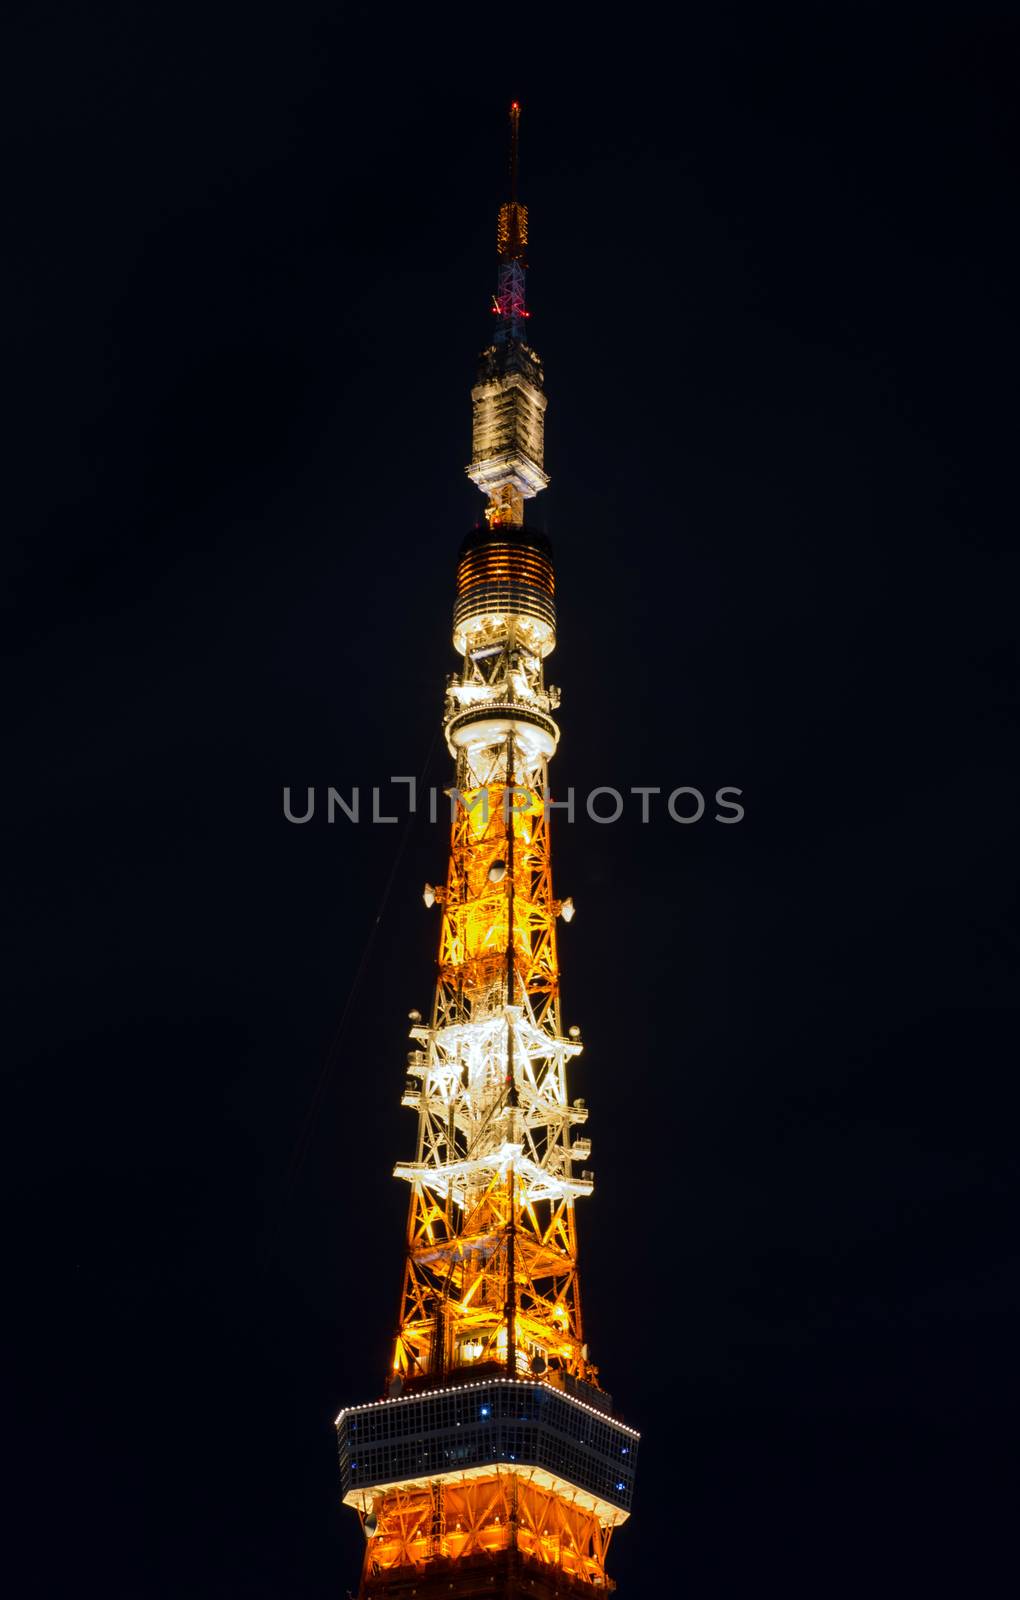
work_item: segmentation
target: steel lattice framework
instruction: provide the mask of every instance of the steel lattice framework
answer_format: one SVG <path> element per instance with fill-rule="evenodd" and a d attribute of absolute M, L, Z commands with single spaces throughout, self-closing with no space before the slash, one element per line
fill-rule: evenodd
<path fill-rule="evenodd" d="M 395 1490 L 389 1500 L 386 1528 L 373 1539 L 373 1560 L 380 1576 L 394 1570 L 423 1568 L 439 1560 L 453 1571 L 480 1557 L 479 1566 L 491 1572 L 492 1558 L 516 1548 L 533 1561 L 554 1569 L 576 1582 L 602 1587 L 605 1583 L 605 1565 L 611 1530 L 604 1528 L 596 1515 L 572 1506 L 559 1495 L 522 1480 L 516 1473 L 498 1470 L 490 1477 L 458 1483 L 437 1494 L 436 1489 Z"/>
<path fill-rule="evenodd" d="M 420 1112 L 416 1159 L 395 1169 L 412 1184 L 403 1303 L 394 1367 L 409 1376 L 493 1360 L 507 1363 L 510 1342 L 522 1375 L 537 1361 L 591 1382 L 595 1374 L 584 1351 L 576 1262 L 575 1198 L 591 1192 L 591 1179 L 574 1174 L 574 1161 L 589 1154 L 588 1144 L 575 1145 L 571 1136 L 588 1112 L 568 1099 L 566 1066 L 582 1045 L 561 1033 L 555 923 L 560 906 L 553 898 L 544 764 L 523 783 L 507 785 L 507 766 L 520 758 L 512 735 L 505 743 L 461 758 L 461 769 L 472 769 L 481 756 L 492 780 L 488 787 L 460 790 L 442 910 L 438 974 L 431 1025 L 411 1031 L 420 1048 L 411 1054 L 405 1102 Z M 508 1289 L 509 1253 L 515 1254 L 513 1296 Z M 516 1302 L 511 1323 L 506 1309 L 510 1297 Z"/>

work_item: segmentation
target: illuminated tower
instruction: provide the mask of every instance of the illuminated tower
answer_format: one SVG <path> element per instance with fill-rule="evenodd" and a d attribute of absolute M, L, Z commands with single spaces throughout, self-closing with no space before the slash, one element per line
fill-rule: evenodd
<path fill-rule="evenodd" d="M 360 1513 L 366 1538 L 361 1597 L 569 1596 L 612 1586 L 604 1570 L 610 1534 L 630 1513 L 638 1437 L 616 1417 L 585 1343 L 578 1281 L 575 1202 L 592 1191 L 585 1103 L 568 1095 L 568 1065 L 582 1050 L 578 1029 L 561 1027 L 556 925 L 573 914 L 572 902 L 553 897 L 547 765 L 558 745 L 557 691 L 545 681 L 545 661 L 555 646 L 554 572 L 549 541 L 526 525 L 523 505 L 543 488 L 544 374 L 526 339 L 525 262 L 527 211 L 517 200 L 518 105 L 511 107 L 511 198 L 499 210 L 495 332 L 473 390 L 473 452 L 468 474 L 487 496 L 486 521 L 462 545 L 457 570 L 453 640 L 463 664 L 448 682 L 444 732 L 457 769 L 446 885 L 425 887 L 426 904 L 440 907 L 438 974 L 430 1018 L 414 1013 L 403 1104 L 418 1113 L 415 1155 L 394 1170 L 411 1185 L 406 1260 L 392 1364 L 384 1399 L 343 1410 L 337 1420 L 343 1499 Z"/>

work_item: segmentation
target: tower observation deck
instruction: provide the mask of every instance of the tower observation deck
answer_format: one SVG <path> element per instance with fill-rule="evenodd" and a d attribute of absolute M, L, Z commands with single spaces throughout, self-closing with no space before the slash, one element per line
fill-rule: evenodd
<path fill-rule="evenodd" d="M 413 1157 L 394 1169 L 410 1190 L 405 1266 L 392 1359 L 382 1398 L 342 1409 L 337 1422 L 343 1500 L 360 1515 L 366 1539 L 361 1600 L 389 1597 L 578 1596 L 613 1587 L 605 1568 L 610 1535 L 630 1514 L 639 1436 L 619 1419 L 589 1355 L 578 1282 L 575 1207 L 593 1188 L 585 1101 L 569 1097 L 568 1070 L 583 1048 L 578 1029 L 561 1026 L 557 925 L 573 916 L 573 903 L 554 896 L 550 850 L 548 765 L 558 745 L 558 691 L 545 681 L 545 663 L 556 644 L 555 580 L 551 545 L 525 522 L 524 503 L 546 486 L 542 363 L 526 341 L 525 256 L 528 211 L 517 199 L 518 105 L 511 107 L 510 199 L 499 209 L 496 327 L 473 389 L 473 449 L 468 474 L 487 496 L 485 522 L 463 540 L 457 565 L 452 640 L 462 663 L 448 685 L 443 729 L 457 771 L 446 884 L 425 887 L 425 901 L 440 913 L 436 986 L 428 1020 L 413 1012 L 403 1102 L 418 1118 Z"/>

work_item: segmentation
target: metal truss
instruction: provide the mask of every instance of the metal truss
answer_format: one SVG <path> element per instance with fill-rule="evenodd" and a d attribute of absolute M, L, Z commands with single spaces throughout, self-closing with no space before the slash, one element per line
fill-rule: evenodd
<path fill-rule="evenodd" d="M 549 713 L 558 696 L 544 685 L 542 660 L 512 619 L 485 619 L 467 641 L 463 670 L 448 688 L 447 721 L 469 709 L 477 711 L 483 737 L 458 753 L 458 783 L 445 888 L 431 892 L 442 908 L 436 989 L 430 1023 L 414 1026 L 403 1103 L 419 1112 L 415 1159 L 397 1164 L 396 1174 L 411 1184 L 405 1273 L 393 1368 L 411 1379 L 497 1363 L 513 1374 L 561 1373 L 596 1382 L 583 1339 L 574 1202 L 592 1191 L 591 1173 L 575 1165 L 590 1156 L 590 1143 L 574 1137 L 588 1111 L 568 1097 L 567 1064 L 583 1047 L 561 1028 L 556 924 L 561 905 L 553 894 L 545 759 L 529 743 L 527 712 Z M 500 708 L 499 737 L 487 711 Z"/>
<path fill-rule="evenodd" d="M 520 260 L 511 260 L 502 263 L 499 269 L 497 291 L 493 301 L 493 309 L 501 321 L 501 331 L 505 337 L 520 339 L 524 336 L 523 324 L 527 317 L 525 290 L 525 268 Z"/>
<path fill-rule="evenodd" d="M 557 1570 L 576 1583 L 612 1589 L 604 1567 L 613 1528 L 562 1495 L 540 1486 L 527 1470 L 497 1469 L 494 1475 L 430 1487 L 388 1491 L 375 1514 L 380 1529 L 371 1540 L 366 1561 L 366 1584 L 395 1575 L 402 1569 L 421 1568 L 444 1559 L 464 1564 L 477 1557 L 496 1557 L 509 1550 L 519 1551 L 525 1558 Z"/>

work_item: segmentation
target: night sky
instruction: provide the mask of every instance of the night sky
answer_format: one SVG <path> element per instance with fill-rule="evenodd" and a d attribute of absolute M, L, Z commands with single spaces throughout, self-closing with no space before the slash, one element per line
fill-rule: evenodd
<path fill-rule="evenodd" d="M 694 22 L 679 12 L 391 11 L 298 3 L 285 7 L 17 6 L 4 55 L 6 428 L 9 876 L 3 1146 L 14 1531 L 0 1559 L 12 1595 L 315 1600 L 357 1588 L 362 1535 L 339 1499 L 333 1416 L 380 1391 L 397 1309 L 407 1191 L 389 1173 L 411 1150 L 414 1116 L 400 1107 L 409 1008 L 429 1008 L 438 920 L 420 890 L 445 872 L 444 827 L 326 823 L 325 787 L 386 786 L 391 773 L 451 780 L 437 725 L 448 671 L 454 556 L 484 502 L 465 477 L 475 356 L 488 338 L 508 98 L 522 100 L 522 196 L 531 210 L 530 333 L 547 369 L 549 490 L 532 508 L 556 548 L 560 629 L 550 677 L 564 689 L 554 788 L 696 785 L 710 800 L 705 819 L 686 828 L 632 801 L 620 824 L 558 823 L 556 888 L 579 906 L 560 943 L 566 1021 L 585 1030 L 571 1091 L 588 1099 L 597 1193 L 579 1208 L 587 1334 L 606 1386 L 643 1439 L 636 1508 L 610 1563 L 622 1596 L 1001 1594 L 1014 1567 L 1020 1265 L 1016 1224 L 1016 558 L 1018 26 L 968 9 Z M 320 810 L 303 828 L 283 819 L 282 786 L 318 786 Z M 744 790 L 738 827 L 711 820 L 718 785 Z"/>

